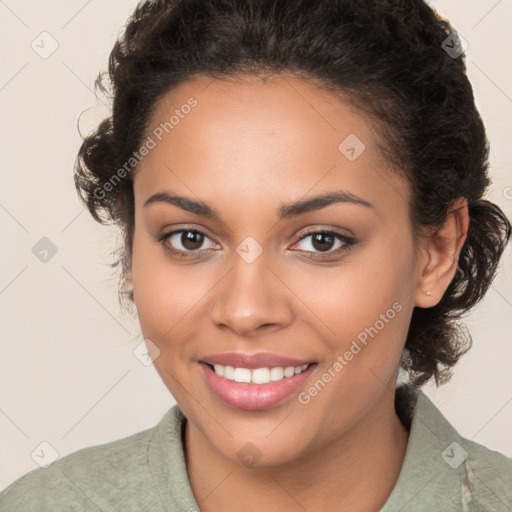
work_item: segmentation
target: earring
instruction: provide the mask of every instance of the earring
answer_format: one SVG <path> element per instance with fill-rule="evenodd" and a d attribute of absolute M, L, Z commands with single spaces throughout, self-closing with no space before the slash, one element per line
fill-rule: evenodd
<path fill-rule="evenodd" d="M 427 290 L 425 293 L 426 295 L 431 296 L 431 292 Z"/>

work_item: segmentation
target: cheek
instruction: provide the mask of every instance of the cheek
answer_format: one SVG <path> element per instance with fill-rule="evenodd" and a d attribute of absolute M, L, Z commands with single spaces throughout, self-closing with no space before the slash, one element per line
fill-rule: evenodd
<path fill-rule="evenodd" d="M 136 235 L 134 239 L 132 265 L 132 274 L 134 293 L 134 299 L 142 332 L 145 338 L 149 338 L 162 350 L 168 350 L 172 347 L 173 351 L 180 351 L 180 345 L 186 346 L 189 335 L 187 330 L 189 326 L 189 319 L 197 316 L 204 304 L 204 300 L 211 288 L 208 269 L 193 265 L 179 265 L 171 262 L 165 252 L 156 244 Z"/>
<path fill-rule="evenodd" d="M 324 340 L 328 355 L 324 362 L 329 367 L 339 361 L 333 373 L 341 377 L 335 379 L 341 387 L 333 386 L 330 391 L 338 393 L 344 388 L 354 385 L 355 389 L 369 385 L 369 378 L 377 386 L 389 380 L 400 360 L 410 321 L 412 296 L 410 292 L 415 277 L 413 252 L 408 240 L 395 240 L 391 237 L 383 237 L 382 241 L 374 240 L 371 247 L 349 256 L 341 266 L 330 269 L 314 268 L 297 280 L 299 287 L 295 289 L 299 297 L 307 297 L 305 313 L 318 328 L 317 332 Z"/>
<path fill-rule="evenodd" d="M 182 362 L 189 359 L 187 352 L 187 344 L 182 332 L 184 323 L 181 319 L 185 318 L 191 307 L 186 299 L 187 286 L 182 274 L 179 270 L 172 271 L 167 258 L 156 245 L 134 237 L 132 264 L 132 274 L 134 293 L 134 301 L 137 309 L 138 319 L 143 337 L 155 344 L 159 351 L 158 356 L 154 359 L 153 364 L 161 378 L 175 399 L 182 402 L 187 400 L 183 395 L 179 382 L 183 381 L 186 369 Z"/>
<path fill-rule="evenodd" d="M 152 340 L 158 345 L 162 344 L 174 322 L 174 316 L 169 313 L 180 314 L 178 297 L 180 288 L 177 282 L 165 267 L 165 257 L 159 253 L 158 246 L 153 242 L 148 240 L 146 236 L 140 235 L 136 231 L 133 242 L 132 275 L 134 294 L 134 300 L 137 310 L 139 320 L 144 337 Z"/>
<path fill-rule="evenodd" d="M 318 324 L 328 339 L 345 340 L 351 339 L 379 320 L 381 315 L 398 320 L 397 324 L 403 321 L 397 313 L 397 309 L 407 310 L 411 297 L 415 273 L 412 253 L 406 242 L 398 250 L 392 241 L 374 241 L 370 246 L 348 255 L 339 266 L 331 267 L 309 266 L 307 270 L 289 274 L 289 280 L 294 283 L 294 290 L 304 303 L 304 314 Z"/>

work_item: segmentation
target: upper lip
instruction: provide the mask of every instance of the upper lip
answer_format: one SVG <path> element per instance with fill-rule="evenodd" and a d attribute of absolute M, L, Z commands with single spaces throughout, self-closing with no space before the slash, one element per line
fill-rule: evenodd
<path fill-rule="evenodd" d="M 297 367 L 314 362 L 310 360 L 301 360 L 278 355 L 271 353 L 259 353 L 251 354 L 236 352 L 230 353 L 223 353 L 209 355 L 202 358 L 201 362 L 212 364 L 219 364 L 223 366 L 229 366 L 253 369 L 268 367 Z"/>

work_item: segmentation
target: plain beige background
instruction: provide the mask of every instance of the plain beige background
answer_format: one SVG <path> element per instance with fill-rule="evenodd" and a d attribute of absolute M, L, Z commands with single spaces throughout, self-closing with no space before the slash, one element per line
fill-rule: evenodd
<path fill-rule="evenodd" d="M 61 457 L 86 446 L 108 442 L 153 426 L 175 402 L 151 366 L 145 366 L 132 353 L 142 340 L 135 322 L 118 310 L 116 276 L 108 266 L 110 251 L 116 247 L 116 231 L 94 223 L 77 199 L 72 177 L 75 156 L 81 141 L 77 128 L 78 118 L 84 133 L 105 116 L 92 91 L 97 72 L 106 68 L 108 55 L 117 36 L 137 2 L 130 0 L 55 0 L 47 2 L 32 0 L 0 0 L 1 55 L 0 82 L 1 167 L 0 210 L 2 253 L 0 272 L 1 355 L 0 367 L 0 489 L 37 466 L 37 460 L 57 454 Z M 453 381 L 438 390 L 433 386 L 423 388 L 462 435 L 512 457 L 512 259 L 510 244 L 496 279 L 485 300 L 465 319 L 474 341 L 473 349 L 458 363 Z M 491 159 L 493 184 L 488 196 L 512 219 L 512 72 L 509 61 L 512 44 L 512 0 L 438 0 L 430 4 L 450 20 L 469 45 L 467 50 L 469 74 L 492 145 Z M 58 251 L 42 263 L 33 252 L 33 247 L 46 236 Z"/>

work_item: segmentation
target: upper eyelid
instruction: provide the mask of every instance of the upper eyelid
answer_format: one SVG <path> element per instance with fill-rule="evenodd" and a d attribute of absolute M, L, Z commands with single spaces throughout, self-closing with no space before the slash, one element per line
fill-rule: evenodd
<path fill-rule="evenodd" d="M 314 228 L 298 236 L 298 242 L 306 237 L 319 233 L 332 234 L 332 235 L 347 239 L 352 239 L 353 237 L 352 236 L 341 233 L 333 229 L 329 228 L 330 229 L 324 228 Z"/>
<path fill-rule="evenodd" d="M 356 239 L 352 236 L 346 235 L 330 229 L 313 229 L 299 236 L 297 241 L 293 245 L 295 246 L 303 240 L 318 233 L 324 233 L 332 236 L 346 246 L 351 246 L 356 243 Z M 340 248 L 334 250 L 330 250 L 323 253 L 321 252 L 316 254 L 333 254 L 337 252 Z M 308 252 L 313 252 L 311 251 L 305 251 Z"/>
<path fill-rule="evenodd" d="M 210 235 L 203 229 L 202 228 L 190 227 L 185 226 L 177 229 L 174 229 L 166 233 L 161 234 L 157 238 L 161 240 L 163 239 L 167 239 L 179 233 L 188 232 L 197 232 L 204 235 L 205 236 L 216 243 Z"/>

